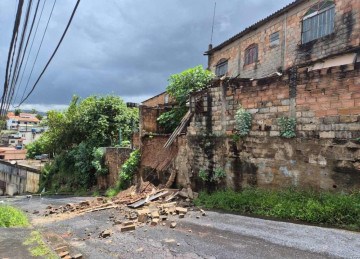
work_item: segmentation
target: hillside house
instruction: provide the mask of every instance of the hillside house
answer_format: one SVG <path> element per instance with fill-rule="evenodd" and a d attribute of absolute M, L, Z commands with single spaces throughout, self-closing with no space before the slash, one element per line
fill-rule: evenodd
<path fill-rule="evenodd" d="M 354 64 L 360 49 L 360 1 L 356 0 L 296 0 L 287 6 L 256 23 L 215 47 L 209 46 L 209 50 L 204 54 L 208 56 L 208 68 L 218 76 L 222 76 L 257 79 L 273 75 L 280 75 L 289 68 L 309 64 L 309 70 L 320 69 L 332 66 Z"/>
<path fill-rule="evenodd" d="M 239 190 L 248 186 L 254 186 L 266 188 L 281 188 L 291 186 L 330 190 L 360 189 L 360 0 L 296 0 L 273 14 L 249 27 L 215 47 L 210 46 L 205 53 L 208 57 L 208 68 L 218 76 L 209 87 L 190 96 L 190 110 L 193 114 L 186 135 L 180 135 L 171 147 L 177 152 L 162 175 L 176 175 L 175 184 L 185 187 L 191 185 L 195 190 L 205 186 L 199 176 L 199 172 L 207 172 L 210 176 L 216 171 L 223 171 L 226 175 L 217 186 Z M 251 128 L 249 134 L 242 139 L 238 135 L 235 116 L 240 107 L 251 113 Z M 159 136 L 146 139 L 142 152 L 152 154 L 151 158 L 156 158 L 163 150 L 164 143 Z M 285 138 L 282 134 L 284 129 L 279 120 L 295 119 L 292 128 L 294 138 Z M 151 126 L 153 121 L 143 116 L 140 123 Z M 159 170 L 153 165 L 154 171 Z"/>

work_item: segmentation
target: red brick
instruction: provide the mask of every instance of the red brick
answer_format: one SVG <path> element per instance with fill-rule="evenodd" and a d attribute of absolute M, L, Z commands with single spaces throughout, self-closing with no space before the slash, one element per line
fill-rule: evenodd
<path fill-rule="evenodd" d="M 338 114 L 338 109 L 327 109 L 326 111 L 326 115 L 329 116 L 334 115 L 338 115 L 339 113 Z"/>

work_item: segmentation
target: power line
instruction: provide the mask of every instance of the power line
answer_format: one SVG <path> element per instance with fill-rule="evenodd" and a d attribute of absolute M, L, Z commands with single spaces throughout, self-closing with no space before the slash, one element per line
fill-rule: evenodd
<path fill-rule="evenodd" d="M 16 101 L 21 84 L 23 80 L 24 74 L 26 70 L 29 59 L 29 57 L 32 51 L 32 49 L 37 33 L 40 22 L 43 12 L 46 1 L 47 0 L 44 0 L 42 7 L 36 27 L 35 31 L 30 47 L 26 60 L 24 69 L 23 70 L 21 76 L 20 81 L 17 88 L 16 89 L 15 97 L 13 101 L 13 105 L 14 107 L 14 102 Z M 37 15 L 38 7 L 40 3 L 41 0 L 38 0 L 38 3 L 35 12 L 29 35 L 26 45 L 27 46 L 31 35 L 32 33 L 33 26 Z M 17 81 L 16 79 L 16 83 L 17 85 Z M 19 72 L 20 74 L 20 71 Z"/>
<path fill-rule="evenodd" d="M 21 55 L 23 48 L 25 38 L 25 34 L 27 29 L 28 22 L 32 4 L 32 0 L 29 0 L 27 7 L 25 18 L 23 25 L 20 41 L 16 57 L 16 59 L 13 73 L 11 77 L 11 81 L 9 81 L 9 85 L 10 85 L 7 97 L 6 103 L 6 107 L 5 111 L 7 111 L 9 107 L 12 100 L 12 98 L 14 94 L 14 90 L 15 84 L 14 85 L 15 80 L 18 75 L 19 68 Z"/>
<path fill-rule="evenodd" d="M 30 91 L 25 98 L 20 101 L 19 106 L 25 101 L 26 101 L 31 94 L 34 90 L 39 81 L 49 65 L 56 53 L 64 38 L 72 21 L 76 11 L 80 2 L 80 0 L 77 0 L 77 2 L 72 13 L 67 25 L 57 46 L 54 51 L 46 65 Z"/>
<path fill-rule="evenodd" d="M 52 15 L 56 2 L 56 0 L 54 0 L 50 14 L 43 34 L 42 37 L 40 44 L 38 48 L 37 53 L 34 60 L 30 73 L 28 77 L 28 78 L 24 91 L 22 95 L 21 100 L 23 100 L 25 93 L 29 84 L 30 79 L 32 75 L 36 62 L 41 48 L 42 46 L 43 41 L 46 34 L 49 23 L 51 19 Z M 18 106 L 15 107 L 19 107 L 21 104 L 20 102 Z"/>
<path fill-rule="evenodd" d="M 25 0 L 19 0 L 18 5 L 16 16 L 16 18 L 14 24 L 13 32 L 8 53 L 8 57 L 7 61 L 5 77 L 4 84 L 3 94 L 1 99 L 0 114 L 1 115 L 3 115 L 4 100 L 7 92 L 8 86 L 9 69 L 11 54 L 13 50 L 14 43 L 19 27 L 21 16 L 22 8 L 24 1 Z"/>
<path fill-rule="evenodd" d="M 16 76 L 14 83 L 14 89 L 15 91 L 15 87 L 17 90 L 18 88 L 16 88 L 17 84 L 22 67 L 23 63 L 26 53 L 30 38 L 32 34 L 32 32 L 35 22 L 37 15 L 40 2 L 40 0 L 38 0 L 34 13 L 34 15 L 32 21 L 27 38 L 27 39 L 23 53 L 21 59 L 17 75 Z"/>

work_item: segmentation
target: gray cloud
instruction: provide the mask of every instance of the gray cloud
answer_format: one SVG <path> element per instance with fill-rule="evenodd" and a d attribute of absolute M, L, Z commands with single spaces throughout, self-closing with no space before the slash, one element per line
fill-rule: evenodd
<path fill-rule="evenodd" d="M 36 104 L 40 107 L 48 107 L 67 104 L 73 94 L 84 97 L 94 94 L 118 94 L 128 101 L 138 102 L 165 90 L 167 79 L 170 75 L 199 64 L 206 65 L 207 59 L 203 54 L 210 41 L 211 24 L 214 1 L 206 0 L 158 0 L 154 1 L 138 0 L 82 0 L 72 25 L 56 56 L 31 97 L 27 100 L 27 105 Z M 225 1 L 217 1 L 217 11 L 214 31 L 213 44 L 217 45 L 258 20 L 263 18 L 292 1 L 288 0 L 269 1 L 265 0 L 250 0 L 246 1 L 229 0 Z M 57 43 L 73 8 L 75 0 L 58 0 L 49 27 L 31 82 L 35 80 Z M 0 30 L 4 36 L 0 39 L 0 83 L 3 84 L 6 57 L 11 35 L 16 4 L 14 0 L 0 0 Z M 35 44 L 37 46 L 53 1 L 48 0 Z M 24 88 L 24 83 L 19 91 L 21 96 Z M 31 55 L 28 67 L 35 56 Z"/>

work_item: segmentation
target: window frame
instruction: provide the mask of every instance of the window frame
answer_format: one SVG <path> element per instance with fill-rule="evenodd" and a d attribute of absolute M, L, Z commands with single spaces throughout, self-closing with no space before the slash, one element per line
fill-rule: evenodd
<path fill-rule="evenodd" d="M 318 3 L 310 8 L 303 18 L 301 24 L 301 44 L 305 44 L 310 42 L 332 34 L 335 30 L 335 3 L 332 1 L 328 1 L 324 0 L 322 3 Z M 323 4 L 327 4 L 333 2 L 329 5 L 328 5 L 321 9 L 309 12 L 317 5 L 319 7 Z M 325 22 L 324 20 L 325 17 Z"/>
<path fill-rule="evenodd" d="M 250 65 L 255 63 L 258 62 L 258 44 L 254 43 L 250 45 L 245 49 L 244 61 L 244 65 Z M 255 50 L 255 54 L 252 53 L 253 50 Z"/>
<path fill-rule="evenodd" d="M 269 43 L 270 47 L 272 47 L 279 46 L 280 44 L 280 31 L 277 31 L 269 35 Z M 274 41 L 273 36 L 276 35 L 277 35 L 276 39 Z"/>
<path fill-rule="evenodd" d="M 228 72 L 228 59 L 223 58 L 221 59 L 217 62 L 217 63 L 215 67 L 215 74 L 217 77 L 221 77 L 227 74 Z"/>

